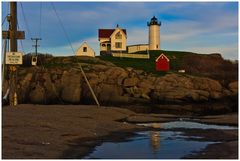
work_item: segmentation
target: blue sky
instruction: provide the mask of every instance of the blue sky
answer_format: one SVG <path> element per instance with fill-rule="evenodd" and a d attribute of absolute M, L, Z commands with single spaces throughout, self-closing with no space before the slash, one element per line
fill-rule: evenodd
<path fill-rule="evenodd" d="M 85 41 L 99 54 L 98 33 L 98 28 L 115 28 L 118 23 L 121 27 L 127 30 L 127 45 L 144 43 L 148 43 L 148 30 L 147 23 L 154 15 L 162 22 L 160 38 L 161 44 L 161 49 L 166 50 L 172 50 L 189 51 L 201 53 L 221 53 L 225 59 L 238 59 L 238 2 L 148 2 L 60 2 L 53 2 L 61 19 L 75 51 Z M 51 53 L 55 55 L 73 55 L 73 53 L 50 2 L 26 2 L 21 2 L 23 7 L 29 31 L 23 17 L 21 4 L 18 2 L 18 10 L 19 28 L 26 31 L 26 39 L 22 41 L 24 53 L 35 51 L 32 45 L 31 37 L 39 37 L 41 33 L 42 40 L 40 44 L 39 52 L 44 52 Z M 7 15 L 9 3 L 3 1 L 2 6 L 2 19 Z M 42 6 L 42 23 L 40 31 L 40 3 Z M 7 29 L 7 23 L 4 23 L 3 29 Z M 19 42 L 19 50 L 22 50 L 22 47 Z"/>

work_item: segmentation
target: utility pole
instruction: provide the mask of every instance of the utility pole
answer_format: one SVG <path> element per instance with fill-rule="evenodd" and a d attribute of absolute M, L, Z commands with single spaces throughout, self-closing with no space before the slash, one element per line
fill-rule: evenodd
<path fill-rule="evenodd" d="M 9 30 L 7 31 L 2 31 L 2 37 L 5 39 L 10 39 L 10 52 L 16 52 L 18 51 L 17 44 L 17 39 L 24 39 L 25 37 L 25 35 L 24 31 L 17 31 L 17 3 L 15 2 L 10 2 L 10 16 L 8 17 L 9 25 Z M 16 106 L 17 104 L 17 66 L 13 64 L 9 66 L 9 73 L 10 77 L 9 81 L 10 89 L 9 98 L 10 106 Z"/>
<path fill-rule="evenodd" d="M 32 46 L 35 47 L 35 56 L 37 56 L 37 52 L 38 54 L 37 49 L 40 45 L 38 45 L 38 41 L 43 39 L 40 38 L 31 38 L 32 41 L 35 41 L 35 45 Z"/>
<path fill-rule="evenodd" d="M 10 5 L 10 26 L 9 30 L 10 34 L 10 51 L 13 52 L 17 52 L 17 41 L 16 37 L 17 27 L 17 6 L 16 2 L 11 2 Z M 17 104 L 17 84 L 16 86 L 17 80 L 16 81 L 17 71 L 17 67 L 14 65 L 10 65 L 10 91 L 9 96 L 10 106 L 16 106 Z"/>

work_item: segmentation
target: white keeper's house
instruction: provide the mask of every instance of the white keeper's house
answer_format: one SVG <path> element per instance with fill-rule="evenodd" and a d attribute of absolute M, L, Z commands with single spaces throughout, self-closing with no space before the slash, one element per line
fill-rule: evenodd
<path fill-rule="evenodd" d="M 100 55 L 111 55 L 112 52 L 126 52 L 126 46 L 127 34 L 126 29 L 121 29 L 118 24 L 117 27 L 114 29 L 99 29 L 98 32 L 98 38 L 100 46 Z"/>
<path fill-rule="evenodd" d="M 100 55 L 110 55 L 115 56 L 117 55 L 123 57 L 132 57 L 132 54 L 137 55 L 136 52 L 142 51 L 146 51 L 147 54 L 149 50 L 160 50 L 160 29 L 161 23 L 154 15 L 148 23 L 147 22 L 148 30 L 148 44 L 135 44 L 127 46 L 126 47 L 127 41 L 127 33 L 126 29 L 123 29 L 118 26 L 114 29 L 99 29 L 98 32 L 98 37 L 100 48 Z"/>

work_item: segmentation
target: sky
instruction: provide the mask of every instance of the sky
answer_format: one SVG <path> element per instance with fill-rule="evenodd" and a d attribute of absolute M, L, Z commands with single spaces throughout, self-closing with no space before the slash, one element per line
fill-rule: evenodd
<path fill-rule="evenodd" d="M 25 30 L 26 39 L 18 42 L 19 50 L 25 53 L 34 52 L 32 37 L 41 37 L 39 52 L 44 53 L 49 53 L 58 56 L 63 56 L 74 55 L 74 52 L 80 47 L 83 42 L 87 42 L 95 51 L 98 56 L 99 54 L 98 29 L 103 28 L 115 28 L 117 24 L 122 28 L 127 30 L 127 45 L 148 43 L 148 29 L 147 22 L 155 15 L 161 23 L 160 32 L 160 46 L 162 50 L 168 50 L 187 51 L 207 54 L 212 53 L 221 53 L 224 58 L 233 60 L 238 59 L 238 2 L 51 2 L 22 2 L 18 4 L 18 22 L 19 30 Z M 2 2 L 2 22 L 9 11 L 9 2 Z M 9 27 L 5 21 L 1 28 L 5 30 Z M 57 14 L 53 11 L 55 6 Z"/>

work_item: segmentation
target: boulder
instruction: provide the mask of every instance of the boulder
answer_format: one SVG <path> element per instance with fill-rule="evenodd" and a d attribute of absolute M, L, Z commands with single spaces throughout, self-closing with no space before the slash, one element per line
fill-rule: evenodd
<path fill-rule="evenodd" d="M 139 81 L 140 80 L 136 77 L 132 77 L 134 78 L 126 78 L 124 81 L 123 86 L 126 87 L 132 87 L 137 85 Z"/>
<path fill-rule="evenodd" d="M 219 92 L 214 91 L 210 92 L 210 97 L 213 99 L 220 99 L 222 97 L 222 93 L 220 92 Z"/>
<path fill-rule="evenodd" d="M 17 91 L 19 91 L 18 95 L 18 99 L 19 103 L 23 103 L 23 102 L 27 101 L 28 93 L 29 95 L 30 86 L 29 86 L 32 79 L 33 75 L 32 73 L 27 73 L 27 74 L 22 80 L 21 79 L 19 83 L 20 85 L 20 89 Z"/>
<path fill-rule="evenodd" d="M 143 93 L 142 92 L 141 97 L 146 99 L 149 100 L 151 99 L 147 94 Z"/>
<path fill-rule="evenodd" d="M 145 73 L 144 72 L 143 70 L 134 70 L 134 71 L 137 75 L 141 75 Z"/>
<path fill-rule="evenodd" d="M 100 72 L 98 75 L 99 79 L 99 82 L 103 83 L 104 82 L 107 80 L 107 76 L 106 75 L 104 72 Z"/>
<path fill-rule="evenodd" d="M 46 94 L 44 88 L 38 84 L 30 91 L 29 95 L 29 99 L 31 103 L 38 104 L 44 104 L 46 103 L 46 99 L 45 94 Z"/>
<path fill-rule="evenodd" d="M 92 72 L 88 73 L 85 73 L 87 78 L 90 79 L 94 79 L 98 78 L 98 75 Z"/>
<path fill-rule="evenodd" d="M 96 72 L 102 72 L 107 70 L 108 68 L 109 70 L 109 67 L 105 65 L 99 64 L 95 64 L 90 67 Z"/>
<path fill-rule="evenodd" d="M 143 79 L 145 80 L 140 80 L 137 85 L 139 88 L 148 89 L 154 89 L 154 86 L 153 86 L 151 81 L 149 80 Z"/>
<path fill-rule="evenodd" d="M 154 89 L 153 95 L 150 96 L 154 99 L 156 99 L 159 101 L 169 101 L 173 102 L 190 101 L 206 101 L 210 99 L 219 99 L 225 95 L 222 94 L 223 88 L 221 85 L 218 81 L 207 78 L 188 76 L 179 75 L 175 74 L 169 74 L 167 75 L 156 79 Z"/>
<path fill-rule="evenodd" d="M 44 85 L 45 90 L 46 94 L 46 103 L 57 103 L 55 102 L 60 101 L 58 100 L 59 98 L 59 94 L 56 89 L 54 84 L 53 83 L 51 79 L 51 77 L 48 72 L 47 72 L 43 74 L 43 79 L 45 80 L 43 85 Z"/>
<path fill-rule="evenodd" d="M 109 84 L 116 84 L 121 85 L 121 84 L 123 80 L 124 79 L 128 77 L 128 75 L 127 70 L 126 72 L 123 68 L 117 67 L 112 67 L 106 71 L 105 74 L 107 78 L 107 81 L 105 81 Z"/>
<path fill-rule="evenodd" d="M 123 89 L 119 86 L 115 84 L 116 85 L 110 84 L 106 84 L 102 83 L 104 84 L 100 84 L 94 88 L 94 90 L 100 103 L 100 104 L 109 105 L 114 105 L 127 104 L 129 100 L 129 97 L 125 96 L 123 96 Z M 88 91 L 88 98 L 92 99 L 92 101 L 93 101 L 92 97 Z"/>
<path fill-rule="evenodd" d="M 80 73 L 79 73 L 64 71 L 62 77 L 62 88 L 61 97 L 63 101 L 70 103 L 77 104 L 75 103 L 80 103 L 81 97 L 81 84 L 82 78 Z"/>
<path fill-rule="evenodd" d="M 217 81 L 212 79 L 206 78 L 197 77 L 193 77 L 192 82 L 194 82 L 194 88 L 196 89 L 209 91 L 209 92 L 213 90 L 213 91 L 217 91 L 218 92 L 222 91 L 222 87 L 220 83 Z"/>
<path fill-rule="evenodd" d="M 147 81 L 148 80 L 152 83 L 150 84 L 154 84 L 157 78 L 157 77 L 152 76 L 150 75 L 145 76 L 147 77 Z"/>
<path fill-rule="evenodd" d="M 239 93 L 238 92 L 238 82 L 237 81 L 229 83 L 228 88 L 229 86 L 230 91 L 234 93 L 235 94 Z"/>
<path fill-rule="evenodd" d="M 156 101 L 159 102 L 166 102 L 164 101 L 171 102 L 179 102 L 190 101 L 194 101 L 198 102 L 200 101 L 204 101 L 208 100 L 208 99 L 210 95 L 207 91 L 197 90 L 191 90 L 184 88 L 177 88 L 179 89 L 175 89 L 164 91 L 158 91 L 156 90 L 152 93 L 151 98 Z"/>

